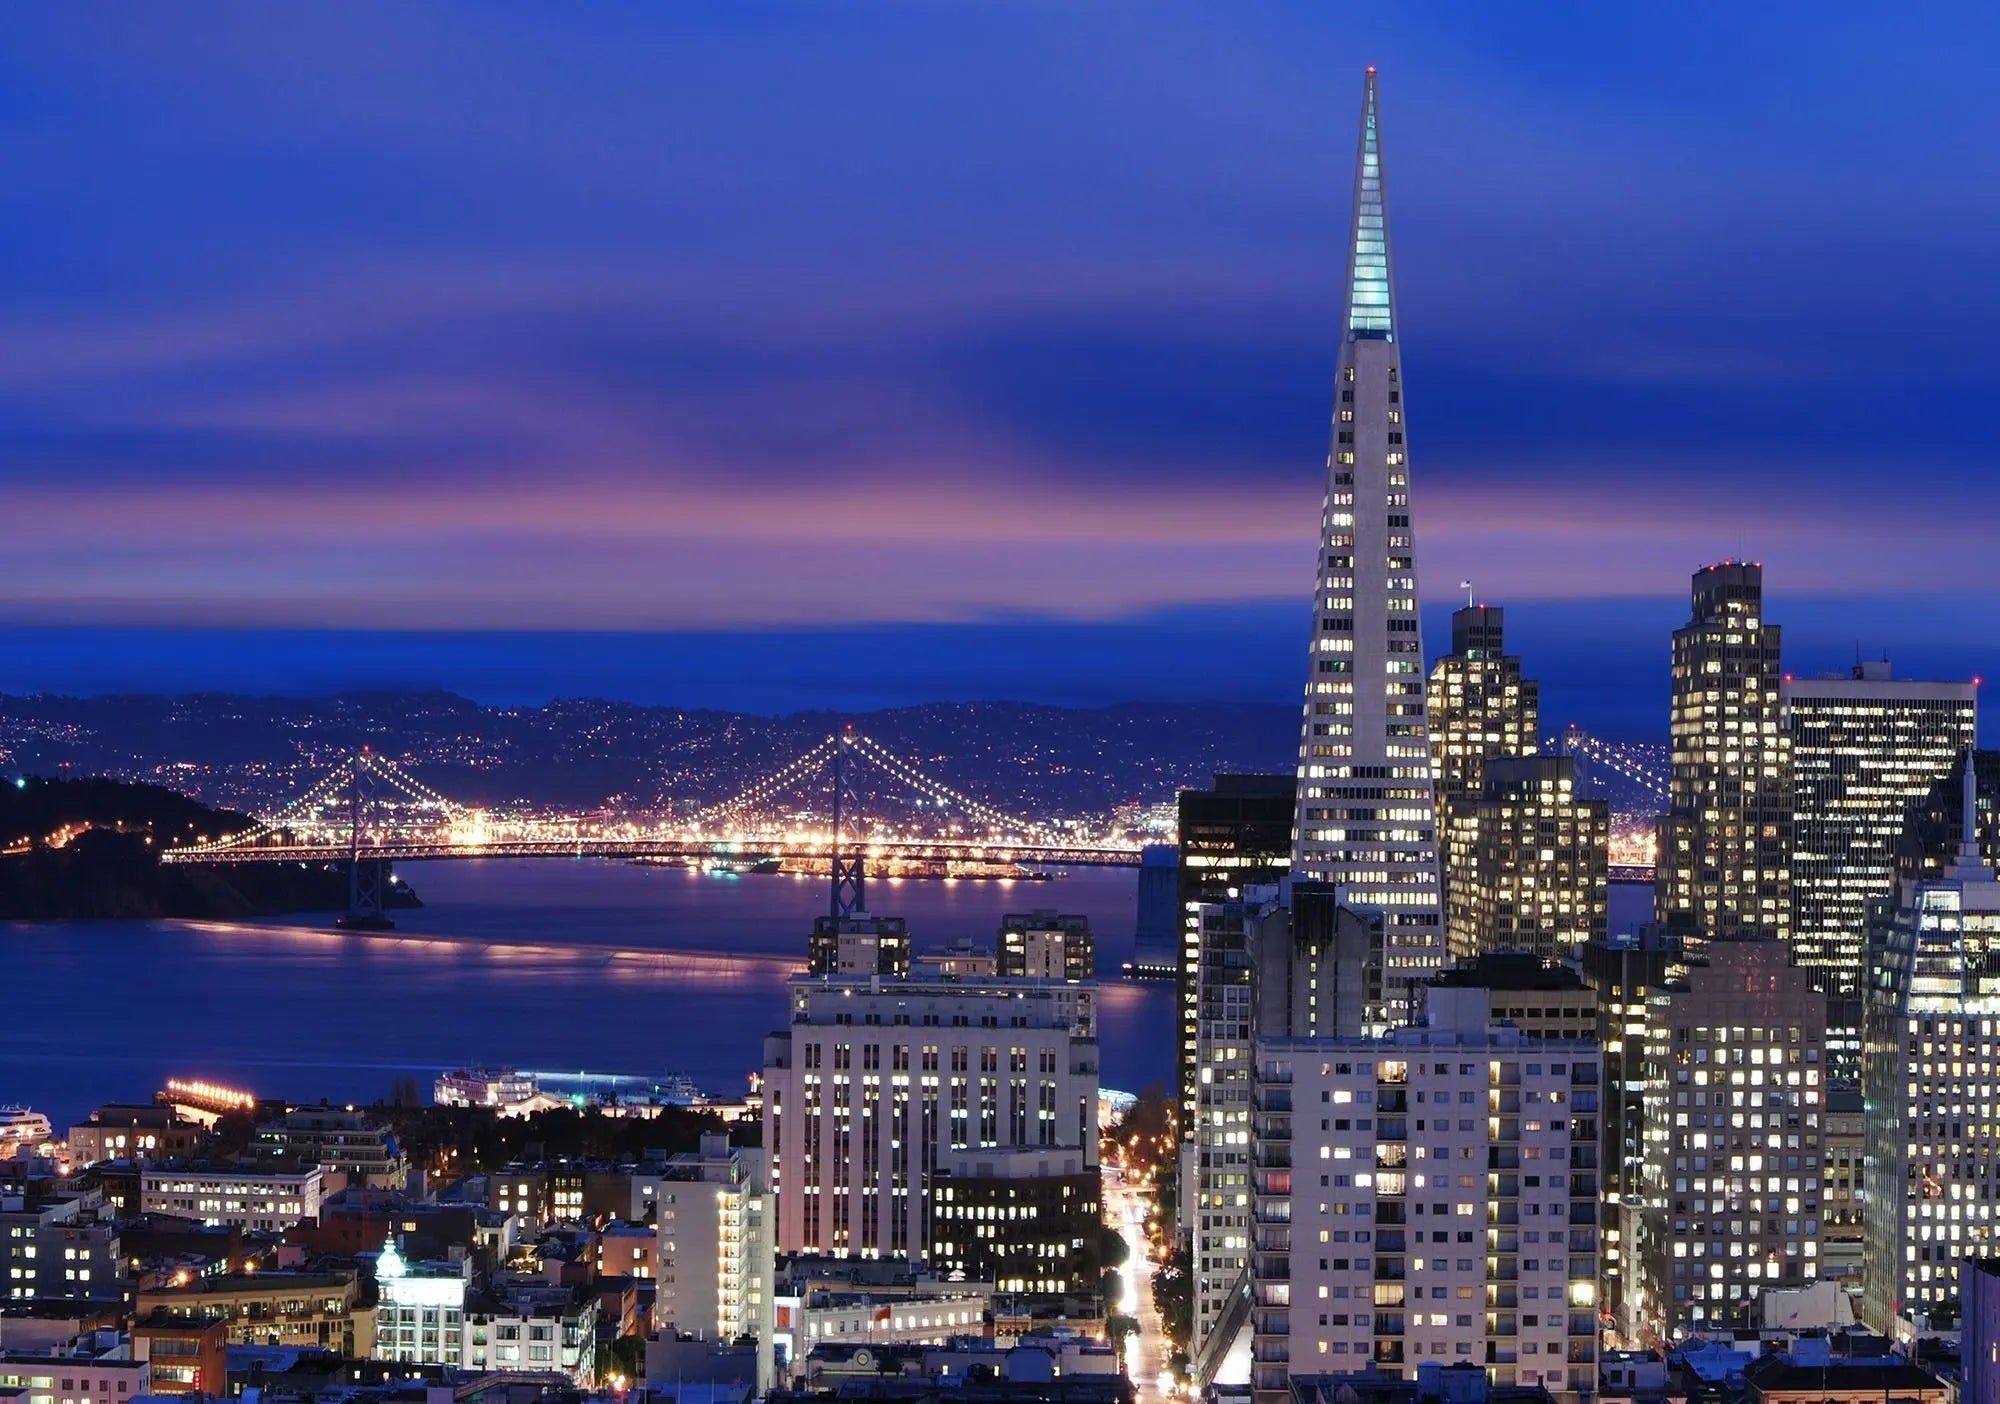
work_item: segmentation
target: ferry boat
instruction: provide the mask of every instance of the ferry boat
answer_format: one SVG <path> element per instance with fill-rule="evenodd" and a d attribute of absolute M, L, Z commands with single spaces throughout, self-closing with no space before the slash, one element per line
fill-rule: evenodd
<path fill-rule="evenodd" d="M 53 1128 L 47 1116 L 21 1105 L 0 1105 L 0 1158 L 10 1158 L 18 1148 L 25 1146 L 39 1146 L 53 1140 Z"/>

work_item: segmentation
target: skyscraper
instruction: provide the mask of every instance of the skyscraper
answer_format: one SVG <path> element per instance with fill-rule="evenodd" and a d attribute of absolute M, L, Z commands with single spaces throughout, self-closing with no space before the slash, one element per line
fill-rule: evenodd
<path fill-rule="evenodd" d="M 1345 332 L 1337 368 L 1335 409 L 1300 744 L 1292 871 L 1300 879 L 1337 884 L 1347 905 L 1383 912 L 1386 930 L 1384 1007 L 1370 1011 L 1370 1025 L 1382 1027 L 1407 1012 L 1410 987 L 1434 973 L 1442 961 L 1444 940 L 1403 392 L 1396 322 L 1376 73 L 1365 74 L 1351 237 Z"/>
<path fill-rule="evenodd" d="M 1428 690 L 1428 720 L 1441 824 L 1451 803 L 1479 795 L 1484 762 L 1489 758 L 1533 755 L 1539 747 L 1539 683 L 1522 677 L 1521 660 L 1504 652 L 1504 611 L 1497 606 L 1467 605 L 1452 614 L 1452 652 L 1439 658 L 1431 671 Z M 1449 836 L 1441 833 L 1441 841 L 1448 850 Z"/>
<path fill-rule="evenodd" d="M 1784 711 L 1793 769 L 1792 940 L 1796 962 L 1815 972 L 1828 992 L 1852 996 L 1863 987 L 1869 901 L 1890 895 L 1893 879 L 1893 850 L 1915 808 L 1975 740 L 1977 693 L 1975 684 L 1896 680 L 1886 660 L 1858 664 L 1849 676 L 1784 681 Z"/>
<path fill-rule="evenodd" d="M 1782 720 L 1779 628 L 1764 622 L 1760 564 L 1727 562 L 1705 567 L 1692 577 L 1692 620 L 1673 635 L 1671 812 L 1661 821 L 1655 901 L 1658 922 L 1695 948 L 1707 941 L 1787 937 L 1790 927 L 1791 766 Z"/>
<path fill-rule="evenodd" d="M 2000 1237 L 2000 1080 L 2000 882 L 1979 851 L 1976 837 L 1962 838 L 1953 861 L 1937 879 L 1899 879 L 1894 897 L 1875 900 L 1870 935 L 1863 1071 L 1864 1102 L 1874 1131 L 1872 1151 L 1864 1160 L 1862 1316 L 1869 1325 L 1888 1334 L 1897 1323 L 1957 1301 L 1961 1258 L 1992 1253 Z M 1961 835 L 1976 835 L 1976 767 L 1960 767 Z"/>

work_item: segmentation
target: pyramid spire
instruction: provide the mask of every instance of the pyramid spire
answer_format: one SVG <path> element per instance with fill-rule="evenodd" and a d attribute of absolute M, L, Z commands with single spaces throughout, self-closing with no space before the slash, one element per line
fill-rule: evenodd
<path fill-rule="evenodd" d="M 1382 160 L 1376 68 L 1366 69 L 1356 169 L 1348 288 L 1347 327 L 1349 338 L 1394 340 L 1393 295 L 1385 186 Z"/>

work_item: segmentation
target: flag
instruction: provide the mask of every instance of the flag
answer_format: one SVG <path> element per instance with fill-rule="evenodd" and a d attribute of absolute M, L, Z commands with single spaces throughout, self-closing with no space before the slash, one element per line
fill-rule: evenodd
<path fill-rule="evenodd" d="M 888 1306 L 884 1306 L 874 1313 L 873 1320 L 879 1322 L 886 1322 L 892 1320 L 892 1309 Z"/>

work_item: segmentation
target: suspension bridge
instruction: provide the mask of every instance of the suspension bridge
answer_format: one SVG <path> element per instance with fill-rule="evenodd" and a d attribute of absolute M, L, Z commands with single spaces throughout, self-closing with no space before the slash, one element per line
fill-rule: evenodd
<path fill-rule="evenodd" d="M 833 864 L 838 893 L 843 873 L 854 890 L 865 859 L 892 859 L 940 865 L 1138 866 L 1140 846 L 1073 827 L 1019 819 L 930 776 L 874 739 L 850 729 L 829 735 L 801 755 L 727 799 L 680 819 L 654 824 L 602 816 L 506 818 L 460 804 L 413 775 L 407 766 L 366 746 L 341 760 L 285 805 L 238 832 L 161 852 L 167 864 L 344 863 L 350 875 L 350 925 L 386 925 L 387 867 L 396 861 L 523 857 L 772 861 L 787 867 Z M 926 800 L 942 820 L 912 834 L 877 827 L 864 834 L 851 831 L 857 802 L 849 774 L 860 766 Z M 831 819 L 781 820 L 774 812 L 785 796 L 818 786 L 829 769 L 833 778 Z"/>
<path fill-rule="evenodd" d="M 1651 881 L 1655 870 L 1657 847 L 1653 819 L 1670 805 L 1670 756 L 1666 746 L 1644 743 L 1608 742 L 1572 725 L 1545 747 L 1573 758 L 1578 781 L 1611 801 L 1610 875 L 1614 880 Z"/>

